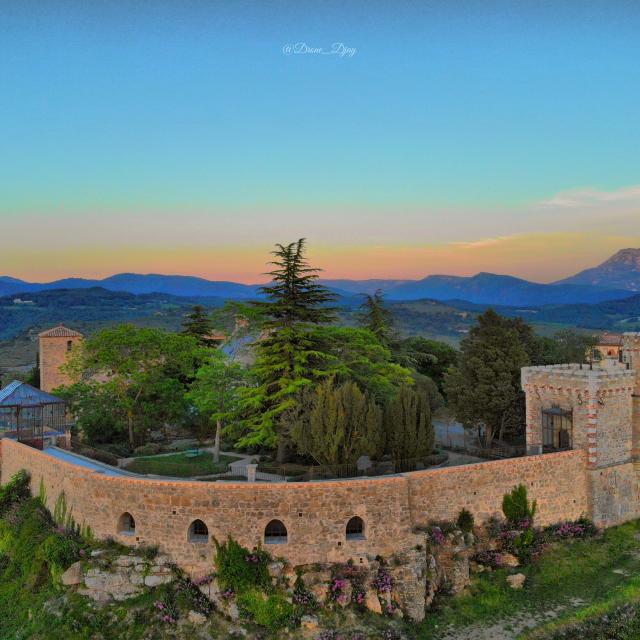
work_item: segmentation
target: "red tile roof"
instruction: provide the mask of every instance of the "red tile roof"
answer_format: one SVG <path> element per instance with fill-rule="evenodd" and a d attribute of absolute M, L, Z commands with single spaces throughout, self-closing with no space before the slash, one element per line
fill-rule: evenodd
<path fill-rule="evenodd" d="M 58 325 L 58 326 L 40 333 L 38 337 L 83 337 L 81 333 L 77 332 L 62 325 Z"/>
<path fill-rule="evenodd" d="M 605 333 L 600 336 L 598 340 L 598 344 L 602 345 L 621 346 L 622 340 L 622 334 L 610 333 Z"/>

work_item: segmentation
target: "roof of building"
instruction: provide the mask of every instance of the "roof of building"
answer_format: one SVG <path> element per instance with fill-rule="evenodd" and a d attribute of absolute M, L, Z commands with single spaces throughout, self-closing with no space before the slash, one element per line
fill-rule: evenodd
<path fill-rule="evenodd" d="M 68 328 L 60 324 L 60 325 L 40 333 L 38 337 L 83 337 L 81 333 Z"/>
<path fill-rule="evenodd" d="M 18 381 L 13 381 L 4 388 L 0 390 L 0 407 L 31 406 L 50 404 L 59 404 L 65 402 L 58 397 L 40 390 L 26 383 Z"/>
<path fill-rule="evenodd" d="M 599 336 L 598 340 L 598 344 L 602 345 L 621 346 L 622 340 L 622 334 L 616 333 L 604 333 Z"/>

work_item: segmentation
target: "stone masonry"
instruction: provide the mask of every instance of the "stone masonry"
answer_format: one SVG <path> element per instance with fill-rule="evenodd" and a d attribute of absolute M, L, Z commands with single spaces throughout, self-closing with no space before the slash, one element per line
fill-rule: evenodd
<path fill-rule="evenodd" d="M 626 333 L 623 337 L 620 362 L 605 361 L 591 365 L 559 365 L 544 367 L 529 367 L 522 370 L 522 384 L 526 394 L 526 427 L 527 449 L 530 454 L 542 453 L 543 447 L 543 411 L 557 409 L 570 416 L 571 432 L 570 437 L 572 449 L 584 451 L 586 458 L 585 474 L 588 488 L 589 514 L 597 525 L 605 526 L 619 523 L 640 516 L 640 506 L 638 498 L 639 482 L 634 466 L 640 451 L 640 435 L 638 396 L 640 370 L 632 368 L 640 366 L 640 333 Z"/>
<path fill-rule="evenodd" d="M 50 392 L 55 388 L 69 383 L 71 379 L 60 370 L 62 365 L 66 363 L 68 357 L 74 346 L 82 340 L 82 334 L 60 325 L 39 334 L 39 361 L 41 389 L 46 392 Z"/>
<path fill-rule="evenodd" d="M 350 559 L 357 565 L 368 565 L 378 556 L 408 558 L 403 588 L 408 593 L 422 593 L 426 587 L 424 566 L 410 561 L 423 540 L 420 533 L 430 522 L 454 519 L 463 507 L 472 511 L 478 523 L 501 513 L 502 496 L 518 484 L 525 484 L 538 505 L 537 524 L 544 525 L 585 515 L 602 527 L 640 517 L 638 467 L 640 446 L 639 400 L 640 376 L 640 334 L 624 334 L 621 361 L 598 366 L 563 365 L 522 369 L 522 382 L 526 395 L 526 432 L 528 453 L 525 457 L 373 478 L 300 483 L 207 483 L 105 475 L 56 458 L 12 440 L 0 439 L 0 482 L 5 482 L 21 468 L 30 472 L 34 494 L 43 482 L 51 510 L 59 494 L 64 493 L 76 523 L 90 525 L 97 537 L 112 537 L 129 546 L 154 545 L 194 577 L 211 572 L 214 537 L 221 540 L 231 535 L 249 549 L 265 542 L 265 525 L 278 518 L 286 526 L 287 538 L 267 547 L 270 552 L 294 565 L 342 563 Z M 543 453 L 543 411 L 554 409 L 569 417 L 570 442 L 568 450 Z M 345 527 L 351 517 L 358 516 L 364 521 L 364 536 L 348 540 Z M 204 540 L 189 537 L 190 526 L 197 518 L 206 524 L 209 534 Z M 125 512 L 135 519 L 135 530 L 120 531 Z M 60 336 L 62 346 L 70 337 Z"/>

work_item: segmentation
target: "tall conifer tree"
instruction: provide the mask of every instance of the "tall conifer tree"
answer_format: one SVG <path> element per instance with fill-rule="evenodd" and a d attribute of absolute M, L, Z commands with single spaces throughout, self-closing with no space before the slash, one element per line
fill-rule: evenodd
<path fill-rule="evenodd" d="M 276 257 L 272 263 L 275 268 L 268 273 L 273 282 L 261 290 L 268 300 L 254 302 L 262 311 L 266 319 L 263 323 L 262 339 L 256 343 L 257 357 L 254 372 L 258 384 L 246 391 L 244 400 L 246 433 L 240 442 L 244 445 L 264 444 L 268 446 L 278 446 L 278 460 L 283 459 L 287 438 L 284 428 L 285 422 L 280 420 L 283 413 L 295 406 L 299 393 L 319 375 L 318 365 L 329 356 L 318 348 L 318 341 L 313 332 L 314 327 L 331 321 L 334 317 L 334 309 L 328 305 L 335 298 L 326 288 L 317 283 L 319 269 L 310 267 L 305 254 L 306 250 L 305 239 L 285 245 L 278 244 L 272 254 Z"/>
<path fill-rule="evenodd" d="M 360 322 L 363 327 L 369 329 L 378 339 L 383 345 L 388 346 L 391 340 L 393 323 L 393 315 L 385 305 L 384 300 L 383 290 L 377 289 L 373 295 L 367 295 L 364 302 L 361 307 Z"/>
<path fill-rule="evenodd" d="M 196 338 L 201 345 L 207 346 L 211 346 L 211 335 L 213 332 L 213 324 L 202 305 L 195 305 L 190 313 L 186 317 L 182 324 L 183 329 L 182 334 Z"/>

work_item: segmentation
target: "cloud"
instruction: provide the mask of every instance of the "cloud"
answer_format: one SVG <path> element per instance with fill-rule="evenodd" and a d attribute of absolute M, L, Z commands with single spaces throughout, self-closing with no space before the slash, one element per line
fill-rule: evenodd
<path fill-rule="evenodd" d="M 448 246 L 464 249 L 476 249 L 494 246 L 509 240 L 517 236 L 496 236 L 498 237 L 483 238 L 472 241 L 456 241 L 448 243 Z"/>
<path fill-rule="evenodd" d="M 580 188 L 559 192 L 551 198 L 540 203 L 538 207 L 545 209 L 550 208 L 554 209 L 558 208 L 563 209 L 613 207 L 617 208 L 640 207 L 640 184 L 611 191 L 604 191 L 589 187 Z"/>

